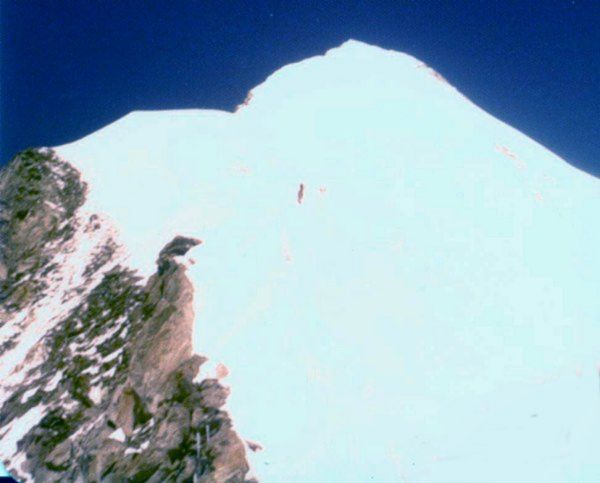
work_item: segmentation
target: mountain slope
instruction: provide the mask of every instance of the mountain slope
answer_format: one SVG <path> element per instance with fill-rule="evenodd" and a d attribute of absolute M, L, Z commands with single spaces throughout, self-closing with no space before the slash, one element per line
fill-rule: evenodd
<path fill-rule="evenodd" d="M 183 480 L 199 467 L 206 481 L 244 480 L 247 470 L 263 481 L 597 481 L 600 471 L 593 449 L 598 441 L 599 262 L 600 231 L 591 223 L 600 206 L 598 180 L 574 169 L 537 144 L 474 106 L 430 69 L 409 56 L 350 41 L 320 57 L 282 68 L 254 90 L 235 113 L 212 111 L 136 112 L 73 144 L 21 155 L 10 170 L 23 165 L 23 157 L 42 157 L 53 180 L 77 179 L 71 209 L 60 199 L 62 186 L 38 196 L 63 208 L 40 208 L 13 224 L 18 235 L 4 235 L 8 320 L 2 328 L 6 380 L 0 417 L 1 454 L 13 471 L 40 479 L 79 470 L 98 475 Z M 55 241 L 42 239 L 34 227 L 49 226 L 51 213 L 60 213 L 57 226 L 73 227 Z M 35 269 L 23 262 L 15 236 L 34 241 Z M 40 441 L 40 424 L 58 424 L 61 443 Z M 201 435 L 211 456 L 199 466 L 193 439 Z M 206 422 L 227 445 L 218 446 L 201 431 Z M 4 175 L 3 196 L 19 188 L 5 188 L 20 178 L 9 170 Z M 29 385 L 51 388 L 20 404 Z M 61 469 L 70 450 L 86 461 Z M 22 210 L 10 199 L 4 211 L 18 219 Z M 176 381 L 185 381 L 185 397 L 179 395 Z M 32 288 L 19 288 L 30 272 Z M 59 420 L 46 418 L 65 406 Z M 193 419 L 196 407 L 209 419 Z M 75 340 L 61 340 L 75 329 Z M 195 375 L 202 356 L 209 359 Z M 225 407 L 225 382 L 231 389 Z M 94 376 L 79 378 L 89 367 Z M 48 379 L 63 370 L 57 383 Z"/>
<path fill-rule="evenodd" d="M 75 170 L 57 158 L 52 151 L 27 151 L 16 157 L 1 179 L 0 190 L 6 203 L 2 233 L 4 270 L 2 324 L 3 393 L 0 414 L 2 456 L 15 476 L 40 481 L 122 481 L 125 475 L 133 481 L 182 481 L 196 472 L 202 481 L 223 481 L 223 473 L 232 481 L 243 481 L 247 470 L 242 443 L 232 431 L 229 417 L 220 409 L 227 392 L 212 379 L 195 385 L 192 380 L 204 359 L 192 355 L 191 339 L 193 316 L 191 305 L 193 289 L 183 267 L 173 260 L 173 253 L 197 244 L 199 240 L 176 238 L 159 254 L 157 271 L 146 283 L 124 266 L 122 253 L 100 216 L 84 211 L 86 187 Z"/>

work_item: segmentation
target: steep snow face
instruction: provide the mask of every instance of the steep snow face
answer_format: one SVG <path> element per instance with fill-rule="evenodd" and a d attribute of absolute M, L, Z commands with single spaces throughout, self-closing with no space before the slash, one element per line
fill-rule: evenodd
<path fill-rule="evenodd" d="M 596 449 L 600 443 L 598 367 L 600 360 L 599 258 L 600 234 L 595 218 L 600 210 L 600 185 L 536 143 L 477 108 L 430 69 L 409 56 L 351 41 L 320 56 L 283 68 L 267 79 L 236 112 L 202 111 L 135 112 L 78 142 L 57 148 L 58 154 L 78 167 L 89 186 L 88 209 L 110 215 L 129 254 L 129 266 L 149 275 L 161 248 L 176 235 L 196 237 L 204 242 L 191 250 L 188 274 L 195 286 L 195 350 L 217 366 L 232 390 L 227 406 L 239 434 L 263 448 L 249 454 L 253 473 L 262 481 L 464 481 L 599 481 L 600 469 Z"/>

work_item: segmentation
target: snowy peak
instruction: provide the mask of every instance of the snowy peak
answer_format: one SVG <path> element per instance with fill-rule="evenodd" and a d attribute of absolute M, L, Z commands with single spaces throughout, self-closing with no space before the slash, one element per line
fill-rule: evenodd
<path fill-rule="evenodd" d="M 595 481 L 600 427 L 597 406 L 598 308 L 600 231 L 589 227 L 600 208 L 598 180 L 574 169 L 535 142 L 474 106 L 431 70 L 410 56 L 351 41 L 320 56 L 281 68 L 260 85 L 235 113 L 210 110 L 136 112 L 79 141 L 48 151 L 24 152 L 0 181 L 0 191 L 11 196 L 1 227 L 11 261 L 1 272 L 13 298 L 0 345 L 13 363 L 0 403 L 0 436 L 13 435 L 0 456 L 20 474 L 59 479 L 73 471 L 85 477 L 202 478 L 198 481 L 244 481 L 248 472 L 262 481 L 515 481 Z M 29 175 L 48 188 L 20 197 Z M 19 251 L 19 240 L 32 241 L 33 261 Z M 52 240 L 31 235 L 43 226 L 54 227 Z M 88 459 L 71 458 L 99 445 L 106 449 Z M 48 426 L 59 430 L 41 446 L 39 437 Z M 56 367 L 41 364 L 49 350 Z M 27 385 L 43 388 L 31 394 Z"/>
<path fill-rule="evenodd" d="M 448 89 L 448 85 L 441 76 L 421 62 L 409 55 L 385 49 L 350 39 L 339 47 L 328 50 L 324 55 L 310 58 L 284 67 L 268 77 L 266 81 L 252 90 L 245 103 L 249 104 L 250 98 L 253 104 L 258 103 L 264 91 L 271 102 L 278 98 L 286 109 L 314 107 L 315 101 L 321 110 L 328 106 L 321 103 L 329 98 L 335 101 L 342 99 L 348 103 L 359 101 L 368 93 L 374 96 L 371 100 L 394 102 L 402 91 L 416 93 L 422 92 L 430 95 L 434 92 L 441 93 Z M 291 102 L 297 99 L 297 103 Z"/>

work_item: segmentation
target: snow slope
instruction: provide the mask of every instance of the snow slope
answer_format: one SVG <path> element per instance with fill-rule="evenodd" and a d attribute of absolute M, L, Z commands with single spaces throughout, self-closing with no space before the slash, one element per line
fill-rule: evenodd
<path fill-rule="evenodd" d="M 282 68 L 252 91 L 251 100 L 234 113 L 207 110 L 136 112 L 77 142 L 56 148 L 57 153 L 79 169 L 91 188 L 86 209 L 109 214 L 130 254 L 129 264 L 149 276 L 160 249 L 177 234 L 204 240 L 190 252 L 189 275 L 195 284 L 195 350 L 230 369 L 226 381 L 233 389 L 227 405 L 240 437 L 259 443 L 264 450 L 249 454 L 253 473 L 265 482 L 406 481 L 416 482 L 599 481 L 600 403 L 598 365 L 600 358 L 599 258 L 600 230 L 594 221 L 600 209 L 600 185 L 530 139 L 477 108 L 435 73 L 412 57 L 351 40 L 321 56 Z"/>

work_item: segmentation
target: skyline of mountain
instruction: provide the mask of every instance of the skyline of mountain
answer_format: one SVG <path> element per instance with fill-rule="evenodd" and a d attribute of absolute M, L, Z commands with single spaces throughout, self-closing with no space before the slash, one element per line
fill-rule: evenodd
<path fill-rule="evenodd" d="M 72 144 L 23 152 L 0 176 L 2 281 L 0 344 L 0 458 L 21 477 L 57 482 L 77 476 L 115 481 L 125 476 L 142 481 L 220 481 L 403 481 L 598 481 L 600 469 L 595 450 L 599 441 L 598 384 L 600 229 L 588 223 L 600 209 L 599 180 L 573 167 L 541 145 L 480 109 L 426 64 L 409 55 L 351 40 L 320 55 L 283 67 L 253 89 L 234 112 L 203 110 L 134 112 Z"/>
<path fill-rule="evenodd" d="M 0 3 L 0 54 L 3 62 L 0 82 L 0 165 L 9 161 L 17 152 L 31 146 L 64 144 L 86 136 L 132 111 L 195 108 L 231 110 L 244 99 L 246 92 L 280 67 L 318 54 L 351 38 L 414 55 L 435 69 L 482 108 L 551 149 L 569 163 L 592 174 L 600 176 L 599 56 L 600 32 L 600 3 L 585 0 L 474 2 L 466 0 L 447 2 L 396 0 L 337 2 L 285 2 L 258 0 L 250 3 L 234 0 L 225 5 L 189 0 L 173 0 L 168 7 L 139 0 L 80 2 L 30 0 L 26 2 L 8 0 Z"/>

